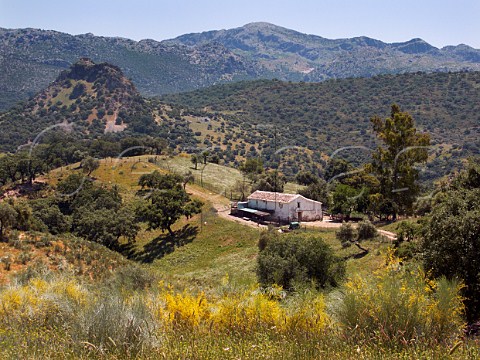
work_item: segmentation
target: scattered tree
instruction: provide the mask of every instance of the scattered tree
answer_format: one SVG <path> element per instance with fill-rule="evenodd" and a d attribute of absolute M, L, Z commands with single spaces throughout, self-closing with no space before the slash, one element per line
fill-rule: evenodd
<path fill-rule="evenodd" d="M 347 161 L 343 159 L 333 158 L 331 159 L 330 159 L 326 168 L 325 174 L 324 177 L 327 181 L 329 181 L 335 177 L 348 172 L 352 170 L 354 168 Z"/>
<path fill-rule="evenodd" d="M 33 218 L 43 224 L 42 228 L 46 228 L 50 233 L 55 235 L 67 232 L 71 229 L 71 220 L 70 216 L 64 215 L 54 200 L 55 199 L 39 199 L 32 202 L 33 214 Z"/>
<path fill-rule="evenodd" d="M 182 178 L 177 175 L 168 174 L 162 175 L 156 172 L 150 174 L 155 180 L 151 182 L 145 182 L 145 178 L 140 178 L 139 183 L 143 186 L 147 183 L 149 187 L 153 190 L 147 201 L 146 205 L 140 208 L 138 212 L 139 217 L 147 222 L 149 229 L 154 229 L 159 228 L 163 231 L 167 230 L 173 236 L 173 231 L 170 227 L 182 216 L 186 216 L 187 220 L 195 214 L 201 212 L 202 201 L 192 200 L 186 192 L 182 185 Z"/>
<path fill-rule="evenodd" d="M 428 155 L 427 148 L 430 144 L 430 135 L 417 133 L 413 118 L 406 112 L 402 112 L 397 105 L 392 105 L 390 117 L 384 120 L 376 116 L 371 119 L 374 131 L 379 139 L 384 143 L 383 147 L 379 146 L 372 156 L 372 162 L 366 166 L 366 170 L 376 175 L 379 185 L 375 192 L 379 194 L 378 204 L 393 204 L 389 210 L 395 221 L 398 212 L 407 213 L 412 213 L 415 199 L 419 192 L 419 187 L 417 183 L 419 172 L 414 165 L 427 161 Z"/>
<path fill-rule="evenodd" d="M 253 191 L 258 190 L 264 191 L 279 192 L 283 192 L 284 188 L 284 185 L 286 181 L 285 177 L 281 174 L 274 170 L 275 171 L 270 171 L 260 176 L 254 184 L 252 188 Z"/>
<path fill-rule="evenodd" d="M 188 183 L 194 182 L 194 178 L 193 174 L 190 170 L 184 174 L 182 182 L 183 188 L 185 190 Z"/>
<path fill-rule="evenodd" d="M 378 232 L 376 228 L 370 221 L 366 220 L 359 222 L 357 228 L 357 237 L 359 241 L 364 240 L 372 239 L 376 237 L 378 234 Z"/>
<path fill-rule="evenodd" d="M 180 176 L 176 174 L 162 174 L 156 170 L 149 174 L 143 174 L 139 180 L 139 184 L 142 188 L 142 189 L 146 188 L 151 190 L 156 189 L 167 189 L 172 188 L 176 186 L 181 182 L 183 183 L 184 179 Z"/>
<path fill-rule="evenodd" d="M 99 160 L 96 159 L 90 156 L 88 156 L 82 160 L 81 163 L 81 167 L 83 172 L 88 176 L 90 176 L 92 172 L 99 168 L 100 163 Z"/>
<path fill-rule="evenodd" d="M 327 184 L 325 180 L 319 178 L 314 182 L 310 183 L 306 188 L 300 190 L 298 193 L 305 197 L 313 200 L 322 202 L 323 206 L 328 206 L 329 201 L 328 197 L 328 193 Z"/>
<path fill-rule="evenodd" d="M 1 202 L 0 203 L 0 235 L 1 239 L 4 239 L 5 233 L 7 229 L 12 227 L 15 226 L 17 218 L 17 213 L 12 205 L 4 201 L 3 201 Z"/>
<path fill-rule="evenodd" d="M 343 223 L 339 229 L 335 234 L 337 239 L 341 242 L 343 248 L 344 247 L 348 247 L 354 242 L 357 237 L 357 234 L 355 230 L 351 224 L 347 223 Z"/>
<path fill-rule="evenodd" d="M 176 187 L 172 189 L 167 189 L 155 190 L 148 199 L 148 203 L 145 208 L 143 213 L 139 215 L 146 220 L 149 229 L 154 229 L 159 228 L 163 231 L 167 230 L 171 236 L 174 234 L 171 227 L 181 216 L 185 216 L 188 218 L 201 211 L 201 201 L 192 202 L 187 193 L 180 187 Z"/>
<path fill-rule="evenodd" d="M 250 191 L 251 189 L 251 185 L 249 184 L 244 180 L 238 180 L 235 182 L 234 189 L 235 192 L 240 194 L 240 199 L 241 201 L 245 201 L 247 195 Z"/>
<path fill-rule="evenodd" d="M 263 163 L 261 159 L 259 158 L 248 158 L 245 162 L 240 165 L 239 169 L 242 173 L 243 175 L 247 177 L 254 183 L 257 179 L 258 175 L 263 174 L 264 170 Z"/>
<path fill-rule="evenodd" d="M 358 202 L 359 197 L 362 190 L 358 190 L 348 185 L 338 183 L 336 186 L 332 196 L 333 204 L 331 212 L 334 214 L 341 214 L 346 215 L 347 220 L 348 220 L 352 212 L 356 210 Z"/>
<path fill-rule="evenodd" d="M 191 163 L 194 165 L 194 169 L 197 170 L 198 166 L 199 159 L 197 154 L 192 154 L 191 159 Z"/>
<path fill-rule="evenodd" d="M 207 160 L 210 154 L 210 152 L 206 150 L 204 151 L 203 151 L 201 155 L 203 159 L 203 164 L 205 165 L 207 164 Z"/>
<path fill-rule="evenodd" d="M 297 174 L 295 178 L 298 184 L 303 185 L 311 185 L 317 183 L 320 179 L 319 177 L 315 175 L 311 172 L 306 170 L 302 170 Z"/>

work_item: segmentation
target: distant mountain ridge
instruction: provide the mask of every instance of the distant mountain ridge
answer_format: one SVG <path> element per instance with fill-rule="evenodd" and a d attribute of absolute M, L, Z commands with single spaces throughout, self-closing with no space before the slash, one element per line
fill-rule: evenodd
<path fill-rule="evenodd" d="M 267 23 L 252 23 L 238 28 L 183 35 L 173 39 L 163 41 L 147 40 L 135 41 L 123 38 L 94 36 L 93 34 L 73 35 L 49 30 L 27 29 L 0 29 L 0 110 L 9 108 L 18 101 L 26 99 L 47 86 L 65 69 L 82 57 L 87 57 L 96 62 L 108 62 L 117 65 L 135 83 L 142 95 L 149 96 L 187 91 L 216 84 L 245 80 L 278 78 L 282 80 L 316 82 L 331 78 L 362 77 L 393 73 L 480 70 L 480 51 L 466 45 L 450 46 L 439 49 L 420 39 L 390 44 L 366 37 L 333 40 L 314 35 L 309 35 Z"/>
<path fill-rule="evenodd" d="M 194 46 L 203 45 L 213 42 L 218 42 L 234 53 L 242 54 L 256 60 L 258 64 L 280 74 L 287 68 L 292 72 L 304 73 L 304 81 L 319 81 L 327 78 L 366 77 L 387 73 L 394 73 L 424 71 L 469 70 L 479 70 L 480 51 L 466 45 L 450 46 L 439 49 L 418 38 L 403 42 L 390 44 L 367 37 L 360 37 L 333 40 L 314 35 L 309 35 L 267 23 L 252 23 L 235 29 L 203 32 L 183 35 L 168 41 L 166 43 Z M 290 80 L 288 76 L 283 80 Z"/>

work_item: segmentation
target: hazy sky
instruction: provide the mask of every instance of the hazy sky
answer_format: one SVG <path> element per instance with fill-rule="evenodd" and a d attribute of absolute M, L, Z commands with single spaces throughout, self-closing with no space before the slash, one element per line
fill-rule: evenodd
<path fill-rule="evenodd" d="M 0 28 L 20 28 L 29 27 L 54 30 L 75 34 L 91 32 L 96 35 L 125 37 L 137 40 L 148 38 L 159 40 L 171 38 L 187 33 L 238 27 L 250 22 L 265 21 L 302 32 L 330 38 L 342 38 L 360 36 L 367 36 L 387 42 L 399 42 L 419 37 L 437 47 L 464 43 L 480 49 L 480 0 L 289 0 L 222 0 L 80 0 L 0 0 Z"/>

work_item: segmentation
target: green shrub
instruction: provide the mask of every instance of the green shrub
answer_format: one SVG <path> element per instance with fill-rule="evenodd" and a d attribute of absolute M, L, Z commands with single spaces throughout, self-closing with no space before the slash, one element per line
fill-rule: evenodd
<path fill-rule="evenodd" d="M 420 245 L 416 242 L 402 242 L 396 249 L 395 255 L 404 260 L 408 260 L 413 258 L 417 256 L 420 252 Z"/>
<path fill-rule="evenodd" d="M 297 234 L 293 234 L 270 239 L 257 258 L 257 274 L 259 282 L 263 286 L 267 286 L 275 284 L 280 285 L 285 289 L 293 289 L 293 285 L 297 282 L 314 281 L 319 287 L 336 286 L 345 273 L 345 264 L 338 258 L 334 254 L 332 249 L 320 237 L 304 236 Z"/>
<path fill-rule="evenodd" d="M 28 251 L 23 251 L 19 256 L 17 260 L 18 263 L 25 265 L 32 259 L 32 254 Z"/>
<path fill-rule="evenodd" d="M 419 226 L 416 224 L 410 222 L 402 221 L 397 226 L 398 241 L 400 242 L 405 241 L 411 241 L 415 239 L 419 232 Z"/>
<path fill-rule="evenodd" d="M 351 242 L 355 241 L 355 240 L 357 236 L 356 232 L 352 225 L 347 223 L 343 223 L 339 229 L 335 234 L 337 239 L 341 242 L 343 247 L 347 247 L 351 245 Z"/>
<path fill-rule="evenodd" d="M 50 279 L 54 276 L 52 272 L 44 262 L 40 259 L 35 259 L 32 264 L 31 264 L 21 271 L 15 275 L 15 281 L 18 285 L 22 285 L 27 284 L 30 280 L 35 278 L 40 279 Z"/>
<path fill-rule="evenodd" d="M 278 234 L 274 229 L 273 227 L 269 226 L 268 230 L 261 233 L 259 239 L 257 246 L 258 246 L 259 251 L 263 251 L 266 247 L 270 240 L 277 238 L 278 238 Z"/>
<path fill-rule="evenodd" d="M 112 283 L 116 288 L 125 289 L 133 291 L 144 290 L 151 287 L 153 283 L 156 279 L 151 272 L 137 264 L 131 264 L 119 268 L 115 273 L 115 277 Z"/>
<path fill-rule="evenodd" d="M 364 240 L 371 239 L 377 236 L 378 232 L 375 226 L 368 220 L 364 220 L 364 221 L 359 222 L 357 230 L 357 236 L 358 240 Z"/>
<path fill-rule="evenodd" d="M 10 271 L 11 267 L 11 265 L 13 261 L 10 255 L 7 255 L 1 259 L 1 261 L 3 264 L 4 270 L 6 271 Z"/>

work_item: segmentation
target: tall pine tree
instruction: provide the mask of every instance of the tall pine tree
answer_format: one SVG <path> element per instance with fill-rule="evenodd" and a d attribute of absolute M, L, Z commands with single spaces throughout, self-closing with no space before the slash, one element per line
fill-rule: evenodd
<path fill-rule="evenodd" d="M 426 161 L 428 157 L 428 147 L 431 143 L 429 134 L 418 133 L 413 119 L 410 114 L 401 111 L 398 105 L 393 104 L 391 108 L 391 116 L 384 120 L 377 116 L 372 118 L 373 129 L 379 139 L 383 142 L 372 155 L 372 162 L 367 165 L 367 171 L 375 175 L 378 180 L 378 185 L 372 195 L 372 199 L 381 215 L 391 215 L 395 221 L 398 213 L 411 213 L 414 201 L 420 190 L 417 182 L 419 175 L 419 171 L 415 166 Z"/>

